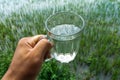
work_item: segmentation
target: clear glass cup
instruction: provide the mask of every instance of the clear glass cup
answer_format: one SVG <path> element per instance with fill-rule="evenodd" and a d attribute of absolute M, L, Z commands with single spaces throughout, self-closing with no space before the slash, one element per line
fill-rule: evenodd
<path fill-rule="evenodd" d="M 84 19 L 79 15 L 73 12 L 60 12 L 49 16 L 45 22 L 45 26 L 48 32 L 47 31 L 47 36 L 49 39 L 54 45 L 54 46 L 51 51 L 51 57 L 56 59 L 58 61 L 62 63 L 68 63 L 73 60 L 74 60 L 74 59 L 76 56 L 78 52 L 80 43 L 80 34 L 84 27 Z"/>

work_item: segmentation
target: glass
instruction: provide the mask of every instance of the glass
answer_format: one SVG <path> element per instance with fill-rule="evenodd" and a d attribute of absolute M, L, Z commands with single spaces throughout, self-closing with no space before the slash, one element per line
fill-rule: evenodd
<path fill-rule="evenodd" d="M 75 59 L 77 53 L 78 53 L 80 42 L 80 34 L 84 27 L 84 19 L 79 15 L 75 13 L 71 12 L 58 12 L 60 13 L 56 13 L 48 17 L 46 21 L 45 22 L 45 26 L 48 32 L 47 31 L 47 36 L 49 39 L 54 45 L 54 46 L 51 51 L 51 55 L 53 59 L 54 57 L 56 60 L 61 62 L 62 63 L 68 63 L 73 60 L 74 60 L 74 57 Z"/>

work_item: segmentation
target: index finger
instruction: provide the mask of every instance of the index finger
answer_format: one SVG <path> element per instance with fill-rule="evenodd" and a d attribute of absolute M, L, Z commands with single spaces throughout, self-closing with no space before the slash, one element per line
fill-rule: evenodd
<path fill-rule="evenodd" d="M 35 54 L 33 55 L 37 56 L 42 59 L 43 57 L 43 60 L 45 56 L 47 51 L 51 51 L 50 50 L 52 47 L 53 46 L 52 43 L 50 43 L 47 39 L 43 39 L 41 40 L 37 43 L 33 49 L 33 51 Z"/>

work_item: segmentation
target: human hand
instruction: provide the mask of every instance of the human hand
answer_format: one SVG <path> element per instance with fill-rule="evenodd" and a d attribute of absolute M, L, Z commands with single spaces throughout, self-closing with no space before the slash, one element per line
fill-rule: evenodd
<path fill-rule="evenodd" d="M 52 44 L 46 39 L 45 38 L 43 35 L 36 35 L 38 36 L 30 37 L 22 38 L 18 43 L 15 53 L 13 57 L 12 61 L 8 70 L 2 79 L 3 80 L 35 80 L 35 79 L 38 74 L 43 62 L 46 58 L 50 56 L 50 49 L 52 48 Z"/>

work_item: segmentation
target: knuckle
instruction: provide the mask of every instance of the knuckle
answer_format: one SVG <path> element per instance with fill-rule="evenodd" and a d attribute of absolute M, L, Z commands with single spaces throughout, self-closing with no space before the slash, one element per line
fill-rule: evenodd
<path fill-rule="evenodd" d="M 18 45 L 22 45 L 26 42 L 27 38 L 21 38 L 18 43 Z"/>

